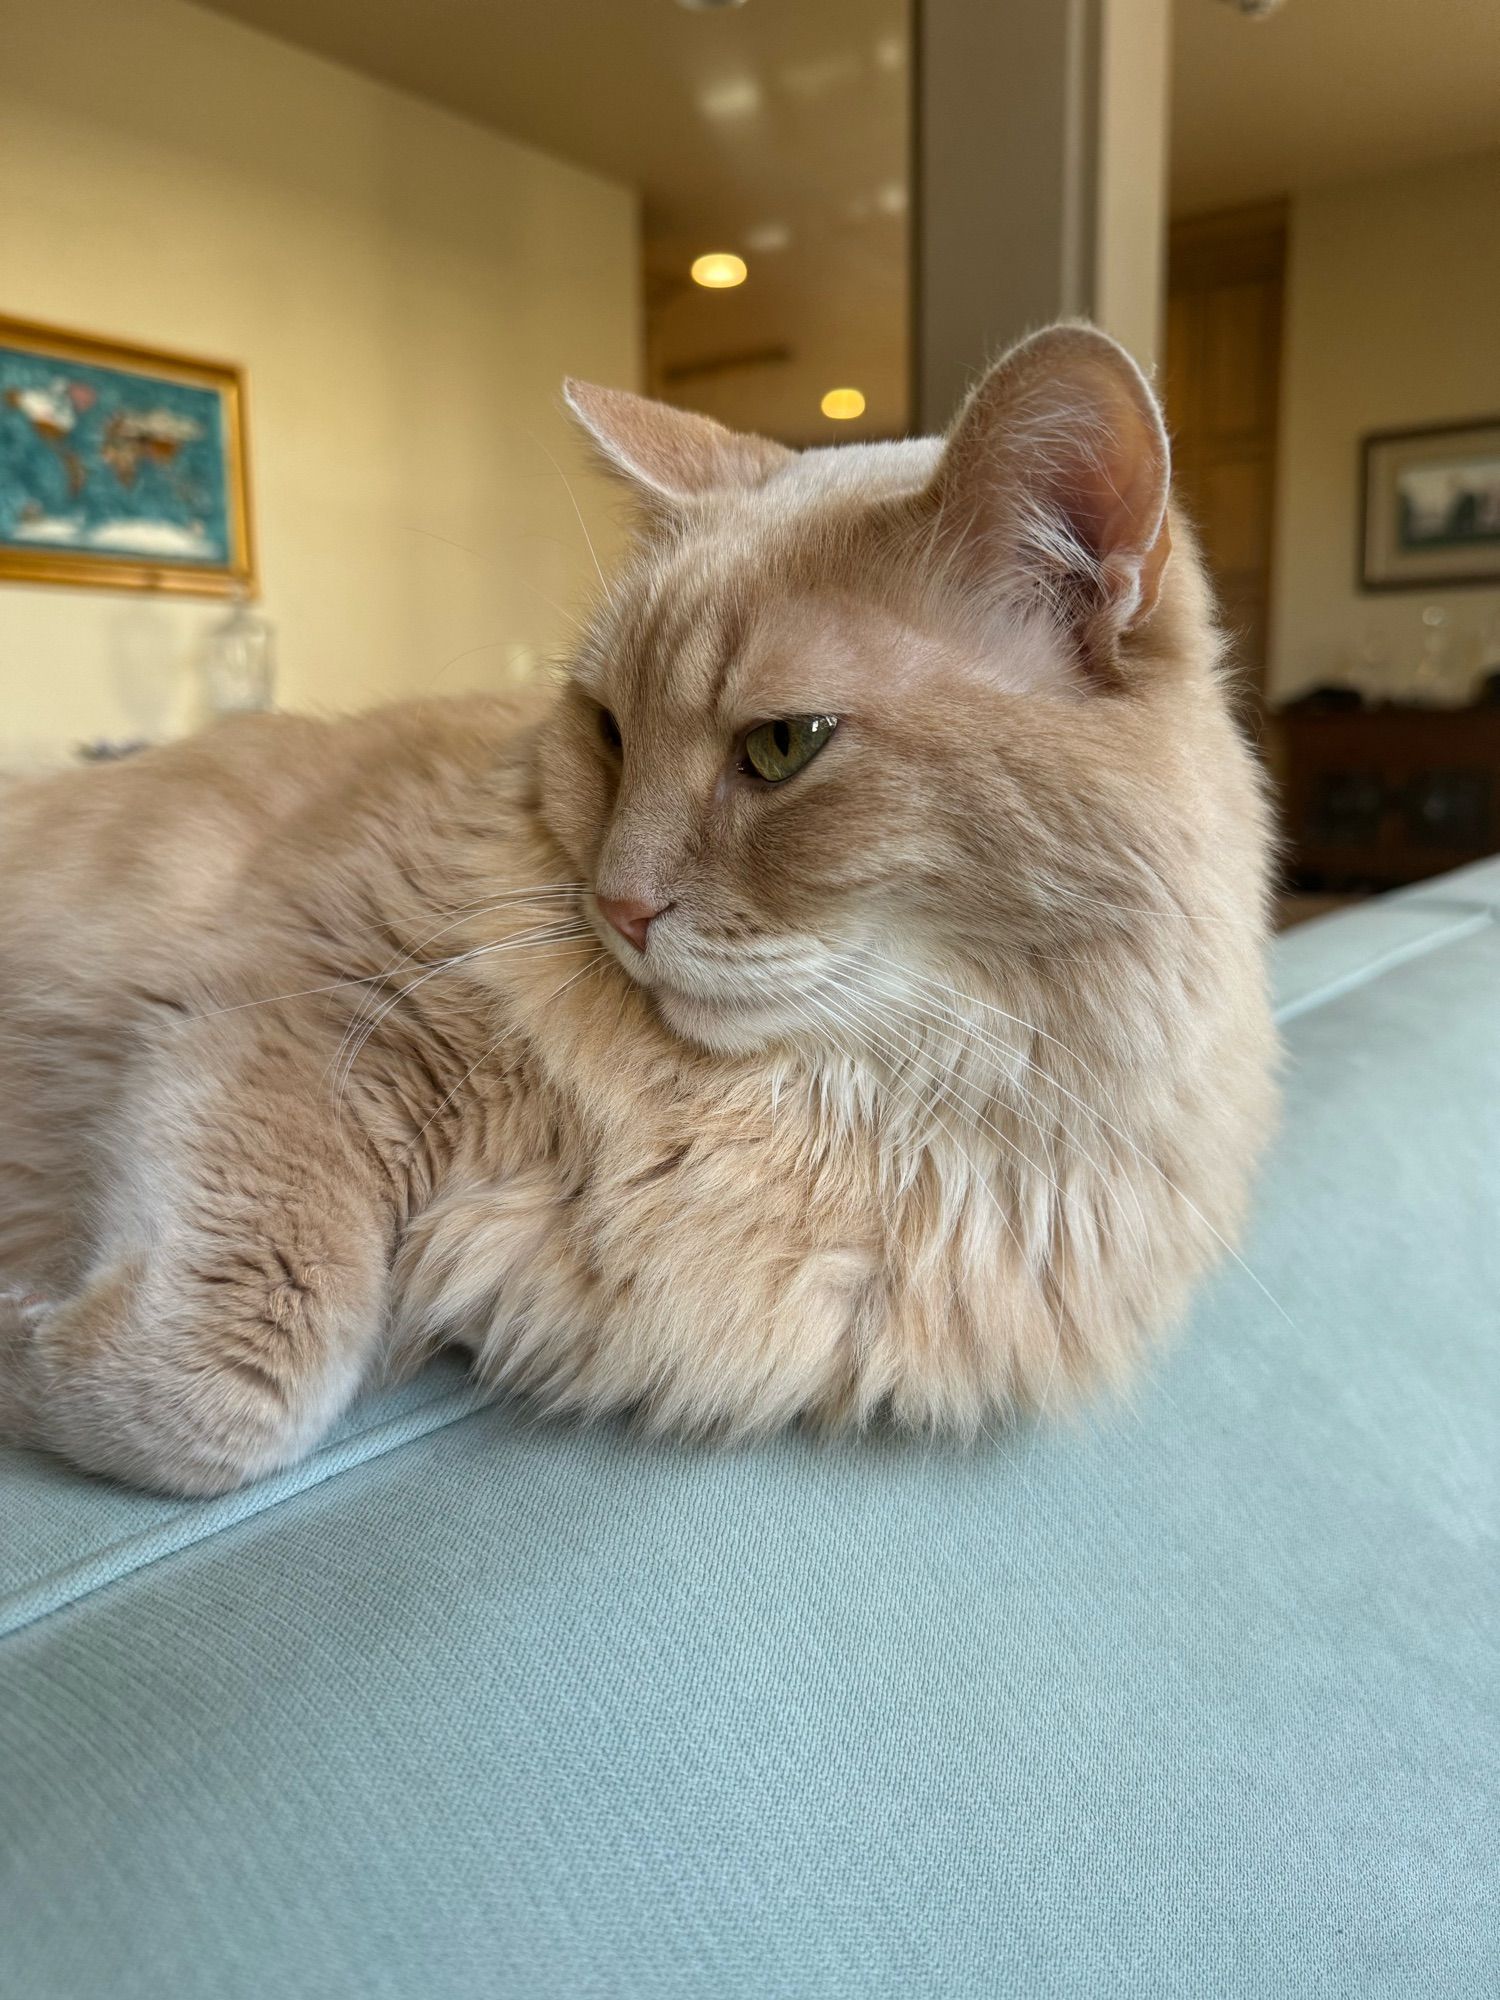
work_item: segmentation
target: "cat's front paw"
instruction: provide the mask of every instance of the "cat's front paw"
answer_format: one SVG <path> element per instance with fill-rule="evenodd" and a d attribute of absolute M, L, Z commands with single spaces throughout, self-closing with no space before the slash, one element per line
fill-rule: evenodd
<path fill-rule="evenodd" d="M 35 1336 L 55 1309 L 55 1302 L 26 1287 L 0 1286 L 0 1442 L 24 1442 L 29 1434 L 27 1398 L 24 1394 L 31 1348 Z"/>
<path fill-rule="evenodd" d="M 28 1332 L 35 1331 L 56 1308 L 56 1302 L 24 1287 L 0 1285 L 0 1353 L 4 1352 L 4 1338 L 9 1319 Z"/>

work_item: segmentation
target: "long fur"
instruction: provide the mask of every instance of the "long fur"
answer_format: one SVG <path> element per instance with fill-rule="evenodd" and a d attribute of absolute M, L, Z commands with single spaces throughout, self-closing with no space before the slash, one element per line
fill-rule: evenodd
<path fill-rule="evenodd" d="M 673 414 L 594 391 L 584 418 L 651 501 L 650 526 L 559 685 L 522 700 L 432 701 L 342 721 L 247 719 L 129 761 L 0 793 L 0 1427 L 98 1470 L 181 1492 L 221 1491 L 308 1450 L 366 1381 L 411 1370 L 440 1343 L 466 1344 L 480 1376 L 569 1411 L 628 1411 L 683 1431 L 760 1432 L 795 1418 L 975 1429 L 1123 1370 L 1235 1234 L 1274 1098 L 1264 975 L 1266 816 L 1252 761 L 1229 715 L 1205 581 L 1183 524 L 1164 518 L 1165 436 L 1140 377 L 1103 339 L 1073 328 L 1032 343 L 983 384 L 950 441 L 803 454 L 674 428 Z M 769 788 L 736 770 L 737 743 L 761 719 L 838 715 L 829 747 L 793 781 Z M 643 955 L 602 921 L 595 894 L 664 905 Z"/>

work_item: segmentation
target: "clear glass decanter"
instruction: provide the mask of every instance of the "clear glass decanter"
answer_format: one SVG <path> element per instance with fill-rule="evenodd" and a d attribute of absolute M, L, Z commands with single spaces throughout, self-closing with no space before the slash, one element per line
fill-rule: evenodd
<path fill-rule="evenodd" d="M 275 632 L 270 622 L 250 605 L 246 592 L 240 590 L 232 612 L 209 632 L 203 666 L 205 693 L 209 711 L 214 717 L 269 711 L 275 703 Z"/>

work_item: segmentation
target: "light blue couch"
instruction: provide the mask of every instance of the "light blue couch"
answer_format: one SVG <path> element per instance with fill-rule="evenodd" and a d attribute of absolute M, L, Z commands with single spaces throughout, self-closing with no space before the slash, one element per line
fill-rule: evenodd
<path fill-rule="evenodd" d="M 366 1408 L 311 1463 L 227 1502 L 183 1504 L 127 1493 L 19 1453 L 0 1462 L 0 1988 L 8 2000 L 472 2000 L 970 1996 L 1349 1996 L 1445 2000 L 1500 1991 L 1497 1903 L 1496 1409 L 1500 1384 L 1500 863 L 1293 932 L 1277 947 L 1289 1107 L 1246 1257 L 1277 1303 L 1231 1267 L 1131 1402 L 969 1452 L 884 1441 L 719 1454 L 541 1425 L 510 1408 L 477 1409 L 450 1368 Z"/>

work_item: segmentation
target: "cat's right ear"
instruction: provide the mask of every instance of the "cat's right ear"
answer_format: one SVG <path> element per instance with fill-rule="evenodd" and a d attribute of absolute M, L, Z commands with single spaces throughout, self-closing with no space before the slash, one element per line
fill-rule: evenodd
<path fill-rule="evenodd" d="M 650 505 L 663 509 L 716 490 L 757 487 L 795 455 L 786 448 L 764 438 L 732 432 L 712 419 L 622 391 L 568 379 L 563 392 L 569 409 L 591 436 L 607 467 L 618 474 Z"/>
<path fill-rule="evenodd" d="M 1092 326 L 1065 323 L 1024 340 L 988 372 L 970 396 L 947 441 L 932 494 L 937 504 L 937 537 L 949 559 L 978 586 L 1010 595 L 1040 595 L 1071 621 L 1108 640 L 1148 618 L 1156 602 L 1171 548 L 1169 516 L 1170 449 L 1159 405 L 1144 375 L 1120 344 Z"/>

